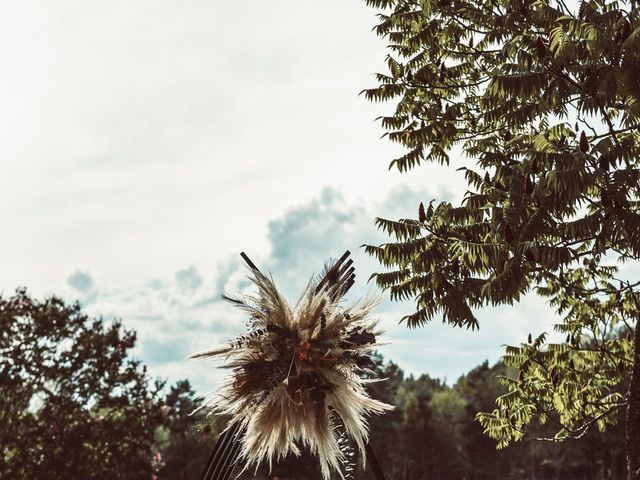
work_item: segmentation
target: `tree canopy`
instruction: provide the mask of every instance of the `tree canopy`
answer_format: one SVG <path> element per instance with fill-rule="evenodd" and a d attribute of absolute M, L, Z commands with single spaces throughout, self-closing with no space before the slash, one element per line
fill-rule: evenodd
<path fill-rule="evenodd" d="M 0 417 L 0 477 L 16 479 L 60 478 L 196 479 L 209 454 L 215 437 L 225 427 L 225 419 L 213 422 L 190 414 L 203 403 L 186 380 L 165 389 L 150 380 L 143 365 L 129 356 L 135 344 L 135 334 L 118 324 L 89 318 L 78 304 L 68 305 L 56 297 L 38 301 L 21 289 L 14 296 L 0 299 Z M 474 419 L 476 411 L 489 409 L 495 397 L 509 391 L 495 378 L 515 369 L 500 363 L 490 368 L 486 362 L 462 377 L 452 386 L 423 374 L 417 377 L 407 375 L 396 365 L 374 355 L 376 377 L 385 377 L 389 380 L 368 385 L 374 397 L 398 406 L 387 415 L 371 417 L 371 441 L 389 478 L 416 480 L 438 478 L 451 480 L 495 478 L 527 479 L 534 475 L 560 475 L 567 480 L 582 479 L 586 473 L 599 480 L 617 478 L 623 466 L 622 440 L 614 431 L 588 433 L 589 449 L 575 447 L 561 450 L 554 445 L 519 444 L 497 452 L 490 439 L 482 435 L 482 428 Z M 265 464 L 259 471 L 258 478 L 320 479 L 317 458 L 307 453 L 299 458 L 288 458 L 269 469 Z M 358 471 L 356 479 L 370 478 L 370 472 Z M 253 471 L 241 474 L 241 479 L 254 479 Z"/>
<path fill-rule="evenodd" d="M 611 480 L 621 478 L 624 470 L 624 443 L 619 425 L 605 432 L 591 431 L 580 443 L 562 444 L 531 442 L 518 443 L 501 450 L 496 450 L 494 441 L 483 434 L 482 427 L 474 419 L 476 411 L 491 408 L 497 396 L 508 392 L 496 377 L 507 374 L 513 369 L 500 362 L 492 367 L 485 361 L 450 385 L 425 373 L 415 376 L 406 374 L 399 366 L 376 355 L 374 358 L 376 377 L 386 377 L 385 382 L 373 382 L 369 386 L 372 395 L 379 399 L 396 405 L 396 409 L 381 416 L 372 416 L 370 444 L 374 449 L 386 478 L 397 480 L 474 480 L 501 479 L 522 480 L 534 478 L 561 478 L 565 480 Z M 271 478 L 321 480 L 315 457 L 304 451 L 301 457 L 289 457 L 273 466 L 270 472 L 266 465 L 257 478 Z M 374 478 L 369 469 L 357 471 L 356 479 L 362 480 Z M 252 472 L 245 472 L 239 479 L 250 480 L 255 478 Z"/>
<path fill-rule="evenodd" d="M 388 137 L 408 150 L 389 165 L 403 172 L 430 161 L 449 165 L 453 155 L 469 187 L 460 203 L 434 201 L 416 206 L 416 218 L 375 220 L 394 241 L 365 249 L 390 271 L 376 274 L 375 281 L 395 299 L 415 299 L 416 309 L 403 318 L 409 327 L 419 326 L 439 315 L 453 325 L 477 329 L 476 309 L 515 302 L 531 290 L 547 297 L 559 314 L 558 331 L 566 335 L 566 342 L 548 343 L 544 334 L 506 352 L 506 361 L 518 369 L 518 377 L 504 379 L 509 389 L 492 413 L 480 417 L 487 433 L 504 445 L 528 436 L 536 437 L 532 421 L 554 425 L 552 440 L 581 436 L 593 426 L 602 428 L 618 419 L 620 410 L 627 406 L 628 478 L 640 479 L 640 350 L 637 344 L 640 284 L 631 273 L 640 259 L 640 173 L 637 162 L 640 151 L 640 11 L 636 2 L 582 1 L 574 10 L 561 1 L 491 0 L 483 3 L 464 0 L 365 0 L 380 11 L 377 33 L 389 40 L 388 72 L 376 75 L 380 85 L 364 92 L 371 101 L 395 101 L 395 112 L 380 119 Z"/>
<path fill-rule="evenodd" d="M 190 462 L 203 463 L 207 455 L 206 448 L 196 442 L 191 432 L 196 420 L 188 415 L 198 403 L 187 383 L 180 383 L 165 396 L 161 393 L 164 382 L 152 382 L 140 362 L 129 355 L 136 342 L 135 332 L 124 329 L 119 322 L 108 323 L 87 317 L 79 304 L 68 305 L 55 296 L 39 302 L 22 289 L 10 297 L 0 297 L 0 441 L 0 477 L 19 479 L 41 478 L 62 479 L 80 478 L 149 479 L 158 468 L 175 474 L 170 478 L 187 478 L 176 474 L 187 468 L 186 461 L 177 456 L 183 442 L 179 433 L 190 438 Z M 160 442 L 156 437 L 161 430 L 172 432 L 173 436 Z M 158 451 L 163 450 L 168 461 L 161 464 L 162 455 Z"/>

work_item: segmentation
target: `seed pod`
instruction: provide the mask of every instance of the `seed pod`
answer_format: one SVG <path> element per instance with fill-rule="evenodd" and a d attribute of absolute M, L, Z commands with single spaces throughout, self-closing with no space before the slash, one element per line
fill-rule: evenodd
<path fill-rule="evenodd" d="M 504 230 L 504 236 L 505 240 L 507 243 L 511 243 L 514 241 L 514 237 L 512 232 L 509 226 L 507 225 L 505 225 Z"/>
<path fill-rule="evenodd" d="M 580 149 L 583 153 L 587 153 L 589 147 L 589 143 L 585 132 L 584 131 L 581 133 L 580 140 Z"/>
<path fill-rule="evenodd" d="M 426 215 L 425 211 L 424 204 L 421 202 L 419 206 L 419 219 L 420 223 L 424 223 L 426 220 Z"/>
<path fill-rule="evenodd" d="M 545 43 L 542 37 L 538 36 L 536 40 L 536 49 L 537 55 L 540 60 L 544 59 L 545 56 L 547 51 Z"/>
<path fill-rule="evenodd" d="M 534 188 L 534 184 L 529 176 L 526 177 L 525 186 L 525 193 L 530 194 L 533 192 Z"/>
<path fill-rule="evenodd" d="M 537 158 L 534 158 L 531 164 L 531 170 L 534 174 L 538 172 L 538 162 Z"/>
<path fill-rule="evenodd" d="M 455 259 L 451 264 L 451 272 L 456 275 L 459 273 L 459 263 L 457 259 Z"/>
<path fill-rule="evenodd" d="M 532 337 L 531 333 L 529 333 L 528 338 L 528 343 L 531 344 L 532 342 Z"/>
<path fill-rule="evenodd" d="M 599 162 L 599 168 L 604 171 L 608 173 L 610 165 L 608 160 L 604 155 L 600 157 Z"/>

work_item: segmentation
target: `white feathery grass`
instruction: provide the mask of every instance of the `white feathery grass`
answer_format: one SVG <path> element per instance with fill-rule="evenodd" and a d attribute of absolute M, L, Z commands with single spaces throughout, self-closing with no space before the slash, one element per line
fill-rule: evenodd
<path fill-rule="evenodd" d="M 247 333 L 221 347 L 194 355 L 193 358 L 222 358 L 232 372 L 218 393 L 208 403 L 214 412 L 231 416 L 229 427 L 237 422 L 242 426 L 241 454 L 248 466 L 282 459 L 289 453 L 300 454 L 300 446 L 305 446 L 318 456 L 323 478 L 329 480 L 331 470 L 343 475 L 339 467 L 344 458 L 338 443 L 335 421 L 341 421 L 347 433 L 357 444 L 364 463 L 368 429 L 367 417 L 373 413 L 380 413 L 393 407 L 369 397 L 364 386 L 369 380 L 361 378 L 378 334 L 376 321 L 370 319 L 372 310 L 379 301 L 374 299 L 365 300 L 360 306 L 342 307 L 341 297 L 345 289 L 338 278 L 319 286 L 317 280 L 310 281 L 296 306 L 292 308 L 279 293 L 272 279 L 253 269 L 252 278 L 259 292 L 256 296 L 233 299 L 225 297 L 248 314 Z"/>

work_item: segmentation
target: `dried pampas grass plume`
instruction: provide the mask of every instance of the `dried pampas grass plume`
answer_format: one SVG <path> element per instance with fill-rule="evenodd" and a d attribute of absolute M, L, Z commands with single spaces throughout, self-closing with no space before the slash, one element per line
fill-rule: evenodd
<path fill-rule="evenodd" d="M 340 466 L 346 462 L 338 430 L 343 429 L 359 448 L 364 463 L 368 431 L 367 416 L 394 408 L 370 397 L 363 386 L 367 381 L 360 376 L 372 364 L 368 355 L 376 343 L 376 322 L 370 319 L 371 311 L 378 301 L 366 301 L 360 306 L 342 307 L 341 300 L 354 281 L 354 270 L 346 252 L 337 262 L 326 266 L 323 275 L 310 281 L 296 306 L 292 308 L 279 293 L 272 279 L 262 274 L 246 256 L 242 254 L 251 269 L 251 279 L 258 289 L 258 296 L 239 299 L 224 297 L 248 314 L 248 332 L 222 347 L 194 355 L 193 358 L 222 358 L 233 372 L 218 394 L 208 402 L 216 413 L 229 415 L 231 419 L 228 428 L 236 428 L 241 456 L 247 466 L 282 459 L 289 453 L 300 454 L 300 446 L 306 446 L 319 458 L 323 479 L 328 480 L 332 470 L 343 476 Z"/>

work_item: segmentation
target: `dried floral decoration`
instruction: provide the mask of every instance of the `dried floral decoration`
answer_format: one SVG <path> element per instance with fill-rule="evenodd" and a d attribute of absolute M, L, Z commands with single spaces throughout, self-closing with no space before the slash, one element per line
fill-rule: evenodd
<path fill-rule="evenodd" d="M 319 458 L 323 479 L 329 480 L 331 469 L 343 476 L 340 465 L 345 463 L 345 454 L 340 447 L 338 426 L 343 427 L 358 447 L 364 462 L 368 434 L 367 415 L 394 408 L 370 397 L 363 386 L 372 380 L 363 379 L 361 374 L 372 364 L 368 355 L 376 343 L 376 322 L 370 319 L 370 314 L 377 301 L 366 301 L 360 306 L 342 307 L 341 300 L 354 281 L 354 270 L 346 252 L 338 261 L 325 267 L 324 275 L 312 279 L 295 307 L 291 308 L 276 288 L 272 279 L 264 275 L 243 255 L 251 269 L 251 278 L 258 290 L 258 296 L 239 299 L 224 297 L 249 315 L 248 332 L 223 347 L 194 355 L 193 358 L 224 358 L 232 373 L 219 393 L 209 402 L 217 413 L 229 415 L 231 419 L 228 428 L 237 428 L 241 454 L 246 466 L 282 459 L 289 453 L 299 454 L 301 445 L 307 446 Z"/>

